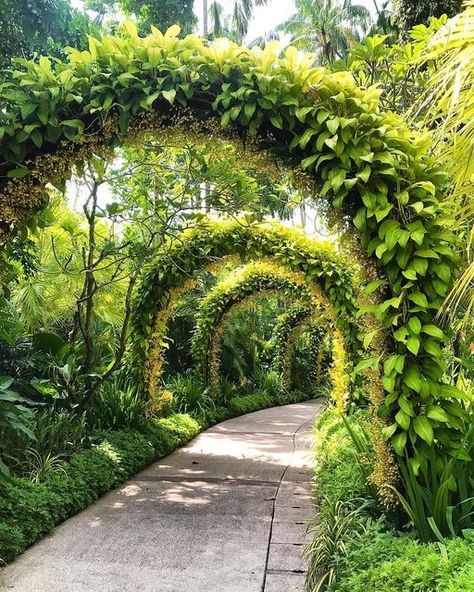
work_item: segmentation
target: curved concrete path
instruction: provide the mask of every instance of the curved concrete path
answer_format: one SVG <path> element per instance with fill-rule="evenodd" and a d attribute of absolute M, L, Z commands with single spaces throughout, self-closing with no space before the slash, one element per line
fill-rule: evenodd
<path fill-rule="evenodd" d="M 304 592 L 304 567 L 301 555 L 305 538 L 305 523 L 313 515 L 310 464 L 311 428 L 321 403 L 313 401 L 260 411 L 219 424 L 201 434 L 188 445 L 149 467 L 119 489 L 112 491 L 82 513 L 70 519 L 0 572 L 0 590 L 20 592 Z"/>

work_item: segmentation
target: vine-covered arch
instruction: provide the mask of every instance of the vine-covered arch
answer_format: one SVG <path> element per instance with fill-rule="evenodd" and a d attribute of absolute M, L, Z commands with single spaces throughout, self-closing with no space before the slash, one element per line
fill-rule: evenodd
<path fill-rule="evenodd" d="M 239 220 L 223 222 L 209 221 L 182 234 L 179 241 L 169 247 L 163 257 L 156 260 L 144 274 L 138 292 L 132 330 L 133 345 L 131 365 L 139 371 L 138 378 L 142 375 L 153 397 L 165 355 L 166 323 L 174 297 L 197 271 L 206 267 L 211 262 L 215 266 L 221 258 L 237 255 L 244 261 L 266 258 L 272 258 L 274 271 L 279 266 L 291 273 L 301 274 L 299 282 L 304 284 L 311 295 L 329 303 L 334 324 L 340 332 L 341 354 L 345 344 L 352 355 L 346 368 L 347 372 L 359 361 L 363 345 L 356 314 L 359 309 L 357 288 L 353 281 L 354 269 L 348 261 L 338 253 L 333 243 L 312 240 L 300 231 L 290 229 L 279 223 L 257 224 L 246 224 Z"/>
<path fill-rule="evenodd" d="M 196 364 L 202 371 L 206 381 L 214 391 L 218 388 L 220 371 L 221 333 L 220 329 L 224 319 L 227 319 L 234 306 L 258 292 L 274 292 L 306 303 L 307 307 L 313 310 L 314 315 L 319 314 L 320 318 L 325 318 L 328 325 L 334 324 L 335 318 L 326 308 L 326 302 L 316 289 L 306 281 L 305 275 L 300 272 L 290 271 L 281 266 L 266 260 L 259 260 L 249 263 L 233 272 L 230 276 L 214 286 L 202 300 L 196 315 L 195 329 L 192 341 L 192 349 Z M 340 369 L 344 373 L 345 367 Z"/>
<path fill-rule="evenodd" d="M 295 341 L 297 337 L 297 333 L 300 328 L 305 327 L 311 332 L 311 337 L 313 342 L 314 358 L 315 363 L 313 373 L 313 377 L 315 384 L 320 380 L 320 370 L 317 362 L 320 351 L 320 347 L 323 334 L 327 333 L 327 324 L 324 316 L 306 303 L 300 302 L 296 302 L 289 310 L 278 317 L 275 324 L 272 337 L 274 356 L 272 366 L 275 371 L 281 376 L 284 386 L 289 390 L 291 386 L 291 364 Z"/>
<path fill-rule="evenodd" d="M 380 412 L 394 421 L 387 431 L 398 454 L 423 442 L 435 442 L 453 454 L 461 447 L 462 410 L 456 399 L 461 393 L 443 382 L 444 363 L 442 347 L 448 336 L 439 328 L 435 315 L 451 285 L 457 262 L 452 234 L 444 227 L 440 188 L 446 176 L 427 153 L 429 142 L 409 129 L 401 117 L 379 111 L 379 88 L 359 89 L 349 73 L 332 73 L 312 66 L 313 58 L 289 47 L 281 56 L 275 45 L 248 49 L 220 40 L 210 44 L 192 35 L 180 40 L 175 26 L 164 35 L 155 30 L 147 38 L 140 38 L 133 24 L 127 23 L 128 35 L 90 40 L 89 51 L 69 50 L 65 60 L 42 58 L 19 65 L 5 74 L 0 94 L 0 222 L 3 234 L 25 223 L 45 203 L 47 183 L 62 183 L 75 162 L 83 162 L 91 152 L 99 155 L 131 135 L 152 125 L 145 113 L 158 114 L 163 125 L 174 125 L 186 109 L 204 121 L 219 116 L 223 127 L 232 126 L 241 136 L 255 135 L 264 147 L 277 147 L 286 160 L 312 173 L 322 195 L 334 209 L 340 210 L 359 230 L 361 245 L 383 271 L 383 302 L 373 305 L 373 312 L 391 333 L 390 351 L 383 357 L 385 399 Z M 146 339 L 143 327 L 138 326 L 134 344 Z"/>

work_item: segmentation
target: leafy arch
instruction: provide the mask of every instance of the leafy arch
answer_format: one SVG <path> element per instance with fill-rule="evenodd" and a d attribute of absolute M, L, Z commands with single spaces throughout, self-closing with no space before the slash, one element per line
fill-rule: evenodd
<path fill-rule="evenodd" d="M 274 44 L 259 48 L 246 49 L 221 39 L 209 45 L 194 36 L 178 39 L 179 28 L 171 27 L 164 35 L 155 29 L 147 38 L 140 38 L 134 25 L 126 23 L 127 35 L 90 40 L 89 51 L 70 50 L 65 60 L 42 57 L 37 61 L 27 61 L 6 73 L 0 92 L 0 225 L 4 234 L 23 224 L 45 203 L 47 183 L 62 183 L 75 162 L 83 162 L 91 152 L 102 154 L 132 134 L 151 127 L 156 118 L 143 117 L 150 110 L 164 126 L 189 121 L 186 109 L 206 123 L 209 133 L 220 134 L 212 119 L 219 116 L 221 127 L 232 127 L 241 137 L 255 136 L 260 147 L 275 147 L 287 162 L 308 171 L 331 209 L 339 210 L 358 229 L 362 247 L 384 273 L 383 301 L 374 305 L 372 311 L 391 333 L 390 345 L 383 358 L 385 395 L 381 412 L 394 420 L 387 431 L 397 452 L 435 442 L 451 453 L 459 451 L 464 423 L 459 391 L 444 383 L 443 345 L 450 335 L 439 328 L 435 315 L 450 288 L 457 264 L 453 235 L 445 228 L 440 188 L 446 176 L 428 153 L 429 141 L 411 130 L 399 116 L 379 111 L 379 88 L 358 89 L 350 73 L 331 73 L 312 67 L 313 57 L 289 48 L 281 55 Z M 139 329 L 136 340 L 144 338 Z"/>
<path fill-rule="evenodd" d="M 306 303 L 297 302 L 286 312 L 277 318 L 273 332 L 272 339 L 274 343 L 274 349 L 273 368 L 282 378 L 284 386 L 289 389 L 291 386 L 291 360 L 298 331 L 305 327 L 310 330 L 315 363 L 313 371 L 313 379 L 316 384 L 319 380 L 318 358 L 321 341 L 326 323 L 323 316 Z"/>
<path fill-rule="evenodd" d="M 313 241 L 300 231 L 290 229 L 279 223 L 257 224 L 246 224 L 239 220 L 225 222 L 207 221 L 200 226 L 183 233 L 179 241 L 168 248 L 162 258 L 158 259 L 144 274 L 138 290 L 132 329 L 133 345 L 131 364 L 138 372 L 138 377 L 142 376 L 153 398 L 157 381 L 160 374 L 166 349 L 166 324 L 175 294 L 180 292 L 194 272 L 207 266 L 211 261 L 215 266 L 220 259 L 237 255 L 243 262 L 264 258 L 271 258 L 273 263 L 266 262 L 270 277 L 285 273 L 300 285 L 300 295 L 304 294 L 316 301 L 329 303 L 333 322 L 341 336 L 341 353 L 345 343 L 351 355 L 347 361 L 347 372 L 357 363 L 363 345 L 356 313 L 359 308 L 357 288 L 353 282 L 354 270 L 349 262 L 338 254 L 333 243 Z M 278 279 L 272 278 L 266 288 L 277 287 Z M 206 326 L 206 339 L 213 324 L 211 319 Z M 279 267 L 286 271 L 278 272 Z"/>
<path fill-rule="evenodd" d="M 327 309 L 326 304 L 321 294 L 311 285 L 307 282 L 304 274 L 288 270 L 269 261 L 259 260 L 249 263 L 237 270 L 228 278 L 219 283 L 203 298 L 196 317 L 195 330 L 192 341 L 192 349 L 197 366 L 201 368 L 206 379 L 214 391 L 219 386 L 221 340 L 223 320 L 228 318 L 234 306 L 247 299 L 256 293 L 270 291 L 283 294 L 289 297 L 306 302 L 308 307 L 313 310 L 313 314 L 325 319 L 328 326 L 335 325 L 335 319 Z M 344 406 L 345 393 L 336 392 L 340 407 Z M 340 369 L 344 373 L 344 366 Z"/>

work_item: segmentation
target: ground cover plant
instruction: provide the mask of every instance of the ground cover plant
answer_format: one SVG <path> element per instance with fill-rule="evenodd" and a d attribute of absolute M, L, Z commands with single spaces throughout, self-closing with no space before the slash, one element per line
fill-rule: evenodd
<path fill-rule="evenodd" d="M 320 505 L 318 524 L 310 528 L 316 539 L 305 549 L 310 562 L 308 584 L 311 591 L 327 590 L 333 592 L 387 592 L 397 590 L 409 592 L 464 592 L 472 589 L 474 539 L 470 528 L 466 530 L 463 537 L 444 538 L 434 543 L 422 543 L 414 532 L 403 532 L 403 524 L 382 509 L 367 482 L 363 467 L 370 459 L 367 448 L 364 453 L 355 445 L 352 430 L 362 437 L 369 426 L 365 412 L 358 412 L 348 420 L 351 427 L 349 432 L 347 422 L 335 410 L 327 410 L 317 422 L 316 437 L 317 441 L 315 483 Z"/>

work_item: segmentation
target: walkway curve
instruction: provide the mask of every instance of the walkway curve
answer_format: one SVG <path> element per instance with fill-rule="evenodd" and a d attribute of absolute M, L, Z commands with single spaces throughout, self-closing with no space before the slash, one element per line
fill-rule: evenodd
<path fill-rule="evenodd" d="M 119 489 L 112 491 L 86 510 L 62 524 L 54 533 L 31 548 L 12 564 L 1 571 L 0 590 L 24 592 L 304 592 L 304 566 L 301 556 L 305 539 L 305 522 L 313 515 L 310 466 L 311 428 L 322 403 L 312 401 L 264 410 L 224 422 L 202 433 L 189 444 L 147 468 Z"/>

